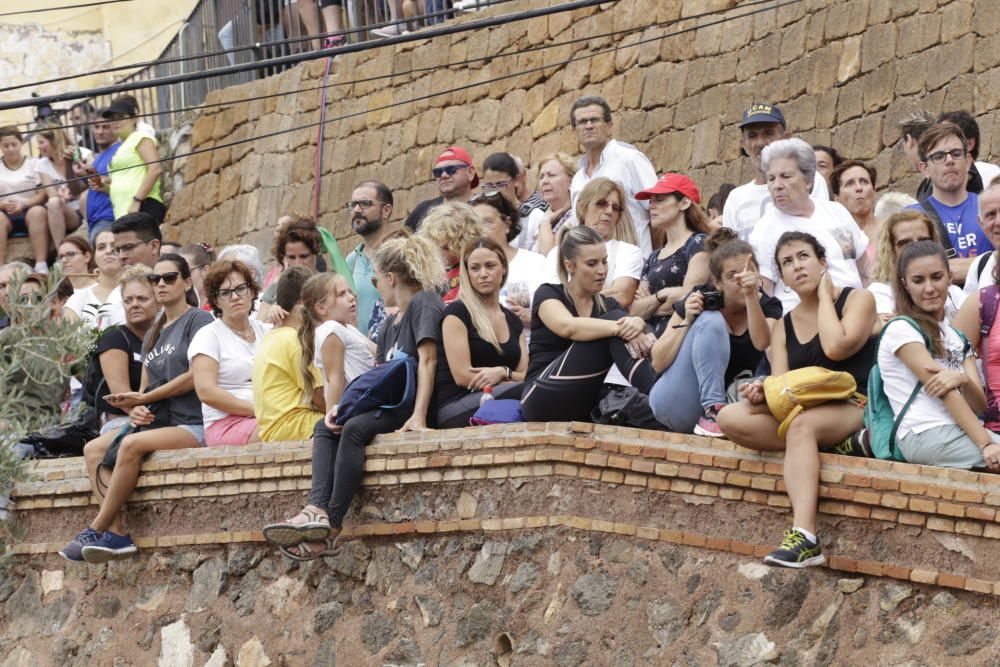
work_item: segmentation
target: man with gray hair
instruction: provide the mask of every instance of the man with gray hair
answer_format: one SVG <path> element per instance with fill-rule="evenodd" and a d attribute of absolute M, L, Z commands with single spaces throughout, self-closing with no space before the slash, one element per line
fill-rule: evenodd
<path fill-rule="evenodd" d="M 978 200 L 978 219 L 982 230 L 995 248 L 1000 246 L 1000 175 L 992 180 L 980 194 Z M 978 294 L 979 288 L 984 284 L 988 284 L 992 279 L 996 262 L 996 252 L 992 250 L 985 252 L 975 259 L 969 268 L 963 290 L 966 295 Z"/>
<path fill-rule="evenodd" d="M 649 159 L 634 146 L 613 139 L 613 125 L 610 107 L 604 99 L 598 96 L 584 96 L 573 103 L 570 110 L 571 125 L 584 154 L 579 158 L 579 168 L 569 185 L 573 207 L 580 193 L 593 178 L 606 177 L 620 184 L 626 193 L 626 204 L 634 226 L 639 245 L 645 257 L 652 251 L 648 202 L 636 200 L 635 194 L 653 186 L 658 180 L 656 171 Z"/>
<path fill-rule="evenodd" d="M 726 200 L 723 211 L 723 225 L 737 232 L 742 240 L 747 241 L 754 228 L 772 202 L 767 186 L 766 178 L 761 161 L 762 151 L 773 142 L 792 137 L 782 111 L 775 104 L 755 103 L 744 111 L 739 125 L 741 153 L 751 159 L 755 173 L 754 180 L 734 189 Z M 816 201 L 830 200 L 827 183 L 821 174 L 815 174 L 811 189 L 811 198 Z"/>
<path fill-rule="evenodd" d="M 0 308 L 4 312 L 0 319 L 0 329 L 4 329 L 10 326 L 11 320 L 7 311 L 8 303 L 8 288 L 19 273 L 25 276 L 32 272 L 31 267 L 22 262 L 14 261 L 0 267 Z"/>

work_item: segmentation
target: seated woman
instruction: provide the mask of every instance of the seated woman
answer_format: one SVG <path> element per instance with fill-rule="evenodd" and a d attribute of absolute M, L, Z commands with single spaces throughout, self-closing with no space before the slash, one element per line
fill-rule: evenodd
<path fill-rule="evenodd" d="M 709 254 L 709 267 L 712 283 L 698 287 L 689 294 L 684 304 L 683 314 L 675 311 L 651 352 L 651 362 L 659 377 L 650 394 L 650 406 L 656 419 L 671 431 L 714 437 L 723 436 L 716 422 L 716 416 L 726 403 L 726 388 L 739 377 L 753 377 L 771 341 L 771 329 L 783 313 L 780 301 L 763 293 L 760 288 L 756 260 L 751 247 L 729 228 L 720 228 L 711 235 L 704 245 Z M 716 303 L 706 304 L 705 295 L 708 288 L 719 292 L 711 297 Z"/>
<path fill-rule="evenodd" d="M 484 225 L 479 215 L 467 204 L 455 202 L 446 202 L 432 208 L 424 218 L 418 232 L 439 248 L 446 266 L 447 285 L 443 298 L 445 305 L 459 298 L 459 289 L 460 261 L 463 249 L 469 244 L 484 235 Z"/>
<path fill-rule="evenodd" d="M 570 184 L 578 168 L 576 160 L 562 152 L 543 157 L 539 162 L 538 181 L 538 192 L 549 207 L 544 210 L 540 208 L 533 209 L 524 222 L 516 243 L 517 247 L 547 255 L 555 246 L 555 240 L 560 230 L 574 216 L 571 201 Z"/>
<path fill-rule="evenodd" d="M 64 310 L 64 316 L 71 321 L 82 320 L 99 329 L 120 324 L 126 321 L 122 292 L 119 283 L 122 266 L 114 249 L 114 234 L 108 229 L 98 233 L 95 238 L 94 259 L 97 281 L 88 286 L 75 289 Z M 61 253 L 71 252 L 69 248 L 76 245 L 75 240 L 81 237 L 68 237 L 62 247 Z"/>
<path fill-rule="evenodd" d="M 212 265 L 213 259 L 212 255 L 213 251 L 212 247 L 203 243 L 192 243 L 181 247 L 179 252 L 188 262 L 191 269 L 194 288 L 199 298 L 200 309 L 212 312 L 213 308 L 209 302 L 204 285 L 206 275 Z"/>
<path fill-rule="evenodd" d="M 7 243 L 10 236 L 29 236 L 36 272 L 44 272 L 48 270 L 47 258 L 50 239 L 48 227 L 46 205 L 48 197 L 46 189 L 38 187 L 40 183 L 36 158 L 25 155 L 23 149 L 23 136 L 17 126 L 9 125 L 0 127 L 0 224 L 0 267 L 7 262 Z"/>
<path fill-rule="evenodd" d="M 961 468 L 987 467 L 1000 473 L 1000 435 L 985 429 L 978 416 L 987 409 L 987 400 L 980 382 L 974 350 L 946 319 L 947 294 L 951 286 L 951 273 L 944 249 L 932 241 L 918 241 L 907 246 L 901 251 L 898 263 L 898 273 L 901 279 L 896 285 L 896 304 L 899 315 L 911 318 L 919 327 L 900 319 L 892 320 L 883 332 L 877 355 L 884 391 L 897 418 L 906 405 L 897 433 L 897 444 L 906 461 L 919 464 Z M 909 402 L 918 382 L 924 385 Z"/>
<path fill-rule="evenodd" d="M 116 433 L 107 433 L 85 445 L 84 454 L 92 489 L 100 504 L 100 509 L 95 519 L 58 553 L 67 559 L 95 564 L 133 556 L 138 551 L 124 528 L 122 510 L 136 484 L 142 459 L 152 451 L 198 447 L 204 444 L 201 404 L 197 396 L 188 362 L 187 350 L 196 333 L 213 320 L 212 316 L 194 307 L 196 299 L 191 286 L 190 271 L 185 260 L 179 255 L 167 254 L 160 257 L 146 280 L 154 287 L 157 304 L 162 308 L 162 313 L 144 338 L 141 391 L 107 395 L 106 399 L 110 405 L 129 412 L 130 424 Z M 111 473 L 102 463 L 113 441 L 119 442 Z"/>
<path fill-rule="evenodd" d="M 238 261 L 223 260 L 214 265 L 204 276 L 204 287 L 207 301 L 217 319 L 200 330 L 189 347 L 188 354 L 196 392 L 202 403 L 206 446 L 243 445 L 259 440 L 258 426 L 254 410 L 252 376 L 255 356 L 269 326 L 251 317 L 260 288 L 250 268 Z"/>
<path fill-rule="evenodd" d="M 527 421 L 554 421 L 589 420 L 593 408 L 597 405 L 606 373 L 615 365 L 628 383 L 647 395 L 655 381 L 655 373 L 646 358 L 652 346 L 652 336 L 645 334 L 645 324 L 641 318 L 629 316 L 614 298 L 603 294 L 609 270 L 604 238 L 588 225 L 566 230 L 557 249 L 560 284 L 542 284 L 534 296 L 529 360 L 522 399 L 522 413 Z"/>
<path fill-rule="evenodd" d="M 75 180 L 77 175 L 74 171 L 74 163 L 89 163 L 94 155 L 88 148 L 74 146 L 65 130 L 58 128 L 44 128 L 35 135 L 40 156 L 37 166 L 41 184 L 49 192 L 46 204 L 49 231 L 54 244 L 58 248 L 69 233 L 73 232 L 81 225 L 80 200 L 81 194 L 86 191 L 86 182 Z"/>
<path fill-rule="evenodd" d="M 650 254 L 644 263 L 636 298 L 631 307 L 631 314 L 641 317 L 649 323 L 657 336 L 663 334 L 668 320 L 673 312 L 674 304 L 687 296 L 695 286 L 705 283 L 709 279 L 708 256 L 704 246 L 709 230 L 709 219 L 699 206 L 701 194 L 694 182 L 685 175 L 668 173 L 663 175 L 653 187 L 637 193 L 635 198 L 649 201 L 650 224 L 653 229 L 653 237 L 664 239 L 664 246 Z"/>
<path fill-rule="evenodd" d="M 608 178 L 598 177 L 589 181 L 578 196 L 575 209 L 577 219 L 582 225 L 594 229 L 600 236 L 604 243 L 607 255 L 607 278 L 602 294 L 615 300 L 627 312 L 633 301 L 642 271 L 642 254 L 638 246 L 633 223 L 625 203 L 625 191 L 618 183 Z M 560 280 L 561 267 L 557 258 L 558 249 L 554 248 L 546 257 L 546 281 L 554 283 Z"/>
<path fill-rule="evenodd" d="M 482 219 L 486 238 L 490 239 L 505 252 L 506 261 L 505 281 L 502 285 L 500 295 L 501 303 L 520 319 L 523 327 L 530 327 L 531 315 L 531 297 L 542 282 L 542 274 L 544 270 L 545 258 L 540 254 L 511 245 L 517 238 L 520 232 L 520 217 L 518 209 L 510 200 L 501 194 L 493 193 L 477 195 L 469 202 Z"/>
<path fill-rule="evenodd" d="M 299 514 L 284 522 L 264 527 L 264 536 L 294 560 L 307 560 L 334 553 L 345 515 L 359 488 L 364 472 L 365 448 L 377 435 L 394 431 L 426 430 L 428 415 L 434 415 L 432 400 L 443 306 L 437 292 L 444 269 L 439 247 L 418 234 L 410 238 L 385 241 L 374 256 L 374 281 L 386 306 L 398 309 L 396 315 L 388 317 L 382 326 L 375 358 L 379 364 L 392 360 L 399 351 L 417 360 L 417 385 L 414 405 L 353 415 L 342 425 L 336 424 L 337 406 L 332 406 L 326 415 L 316 423 L 313 441 L 312 488 L 307 504 Z"/>
<path fill-rule="evenodd" d="M 858 392 L 866 393 L 868 375 L 874 360 L 876 339 L 871 336 L 877 322 L 873 296 L 868 291 L 848 287 L 838 288 L 832 282 L 824 247 L 812 235 L 801 232 L 786 232 L 778 239 L 773 260 L 781 273 L 776 277 L 797 293 L 798 305 L 783 317 L 783 324 L 772 329 L 771 366 L 773 376 L 813 365 L 849 373 L 855 378 Z M 863 426 L 863 408 L 851 401 L 834 401 L 815 406 L 801 413 L 791 422 L 784 439 L 777 434 L 779 422 L 771 413 L 765 401 L 762 382 L 756 381 L 742 386 L 740 402 L 725 406 L 717 415 L 718 425 L 726 437 L 739 445 L 753 449 L 784 452 L 784 480 L 794 513 L 793 528 L 787 531 L 779 548 L 766 556 L 765 563 L 796 568 L 823 564 L 825 560 L 818 536 L 816 521 L 820 464 L 819 448 L 839 444 Z"/>
<path fill-rule="evenodd" d="M 836 166 L 830 176 L 830 185 L 831 198 L 844 206 L 848 210 L 863 233 L 872 241 L 864 253 L 865 264 L 868 274 L 872 271 L 876 260 L 877 244 L 873 241 L 881 235 L 881 226 L 883 221 L 878 219 L 875 214 L 875 190 L 877 186 L 877 169 L 873 166 L 857 160 L 847 160 Z M 862 279 L 865 286 L 871 281 L 870 275 L 863 275 Z"/>
<path fill-rule="evenodd" d="M 905 210 L 892 214 L 881 226 L 877 240 L 877 246 L 870 284 L 867 289 L 874 295 L 877 312 L 883 324 L 897 314 L 895 296 L 898 283 L 896 272 L 899 257 L 906 246 L 917 241 L 931 241 L 940 245 L 940 234 L 936 225 L 922 212 L 914 210 Z M 967 296 L 960 287 L 952 285 L 947 292 L 946 316 L 949 321 L 953 319 Z"/>
<path fill-rule="evenodd" d="M 70 280 L 75 292 L 89 287 L 95 284 L 93 276 L 96 266 L 90 243 L 83 236 L 72 236 L 65 239 L 57 248 L 57 260 L 63 268 L 63 276 Z"/>
<path fill-rule="evenodd" d="M 278 265 L 286 269 L 293 266 L 303 266 L 314 272 L 318 270 L 319 254 L 322 246 L 321 237 L 314 222 L 308 219 L 295 218 L 280 226 L 276 236 L 273 252 Z M 258 318 L 276 325 L 288 314 L 276 301 L 277 279 L 261 294 L 261 303 Z"/>
<path fill-rule="evenodd" d="M 489 238 L 482 238 L 466 247 L 461 266 L 461 298 L 445 307 L 442 323 L 442 344 L 439 349 L 435 392 L 438 405 L 437 422 L 439 428 L 454 428 L 469 425 L 469 420 L 478 409 L 485 387 L 491 387 L 494 398 L 520 398 L 520 389 L 527 365 L 528 355 L 521 319 L 501 304 L 500 296 L 508 271 L 506 249 Z"/>
<path fill-rule="evenodd" d="M 143 339 L 154 323 L 159 309 L 153 286 L 146 279 L 151 270 L 143 264 L 124 270 L 119 280 L 125 316 L 124 324 L 109 326 L 103 330 L 94 353 L 99 360 L 98 373 L 93 383 L 97 396 L 84 396 L 88 404 L 93 404 L 99 415 L 101 426 L 100 434 L 118 431 L 129 422 L 127 411 L 112 405 L 104 398 L 108 395 L 122 395 L 140 390 L 143 364 L 142 359 Z"/>
<path fill-rule="evenodd" d="M 259 345 L 254 360 L 252 377 L 254 412 L 257 418 L 261 441 L 301 441 L 309 438 L 315 423 L 324 416 L 325 409 L 322 382 L 311 356 L 305 358 L 299 334 L 302 318 L 300 305 L 303 286 L 314 272 L 303 266 L 289 266 L 281 273 L 276 290 L 276 306 L 289 313 L 281 323 L 266 334 Z"/>

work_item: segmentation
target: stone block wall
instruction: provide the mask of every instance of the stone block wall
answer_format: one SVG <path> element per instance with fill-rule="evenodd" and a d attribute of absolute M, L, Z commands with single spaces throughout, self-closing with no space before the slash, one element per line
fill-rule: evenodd
<path fill-rule="evenodd" d="M 718 17 L 683 18 L 728 7 L 727 17 L 753 11 L 734 0 L 624 0 L 595 9 L 508 24 L 486 30 L 340 56 L 332 62 L 327 118 L 345 117 L 325 125 L 318 219 L 342 240 L 350 236 L 348 217 L 341 209 L 356 181 L 377 177 L 395 190 L 397 220 L 421 200 L 437 194 L 429 172 L 434 158 L 447 144 L 466 145 L 478 161 L 502 149 L 524 156 L 533 169 L 541 157 L 556 150 L 578 153 L 568 122 L 569 105 L 583 93 L 601 93 L 614 109 L 615 135 L 642 148 L 660 171 L 688 172 L 709 196 L 722 182 L 743 183 L 752 177 L 748 161 L 740 157 L 736 122 L 752 100 L 782 104 L 792 131 L 813 143 L 833 144 L 846 157 L 872 161 L 878 168 L 880 186 L 915 191 L 917 177 L 894 147 L 898 119 L 915 108 L 935 112 L 963 108 L 974 111 L 982 127 L 984 160 L 1000 152 L 1000 113 L 1000 20 L 991 0 L 806 0 L 719 25 L 705 25 Z M 176 196 L 169 216 L 170 236 L 221 243 L 244 239 L 268 250 L 273 221 L 284 212 L 309 213 L 315 192 L 316 127 L 189 158 L 180 165 L 186 186 Z M 279 92 L 286 95 L 207 109 L 195 122 L 192 144 L 197 150 L 318 121 L 319 97 L 325 62 L 316 61 L 252 84 L 224 90 L 210 101 L 239 100 Z M 461 90 L 457 88 L 594 52 L 595 57 Z M 623 36 L 567 41 L 666 21 L 678 22 Z M 629 45 L 702 24 L 699 29 L 637 46 Z M 503 6 L 505 12 L 545 4 L 546 0 L 526 1 Z M 540 44 L 560 44 L 553 48 L 503 57 Z M 466 65 L 454 63 L 483 56 L 491 59 Z"/>

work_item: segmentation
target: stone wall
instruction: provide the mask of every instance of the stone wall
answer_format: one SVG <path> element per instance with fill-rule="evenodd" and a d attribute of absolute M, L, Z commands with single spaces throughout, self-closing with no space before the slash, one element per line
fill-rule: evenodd
<path fill-rule="evenodd" d="M 147 460 L 126 513 L 140 552 L 139 558 L 99 567 L 64 562 L 54 552 L 95 514 L 80 460 L 66 459 L 34 463 L 34 480 L 17 486 L 15 497 L 21 541 L 13 546 L 0 583 L 0 653 L 3 667 L 35 665 L 138 667 L 308 665 L 560 665 L 794 665 L 917 664 L 990 665 L 1000 658 L 995 616 L 1000 584 L 995 568 L 1000 500 L 993 476 L 823 454 L 820 520 L 830 566 L 800 572 L 765 568 L 759 561 L 790 521 L 778 457 L 740 449 L 727 441 L 575 423 L 514 425 L 381 436 L 368 448 L 363 492 L 347 517 L 341 552 L 305 565 L 294 564 L 263 543 L 260 526 L 297 511 L 309 486 L 310 442 L 157 453 Z"/>
<path fill-rule="evenodd" d="M 991 0 L 806 0 L 749 17 L 629 48 L 632 43 L 697 25 L 694 19 L 617 38 L 598 38 L 508 57 L 527 46 L 566 41 L 729 7 L 731 16 L 750 11 L 731 0 L 625 0 L 602 8 L 503 25 L 489 30 L 340 56 L 332 64 L 329 93 L 328 117 L 350 116 L 325 126 L 319 220 L 344 240 L 351 234 L 341 208 L 356 181 L 374 177 L 387 182 L 396 192 L 398 220 L 421 199 L 437 194 L 429 172 L 437 152 L 453 143 L 467 146 L 478 162 L 497 149 L 521 154 L 534 167 L 541 156 L 560 149 L 575 154 L 578 148 L 568 127 L 568 106 L 583 93 L 602 93 L 614 108 L 617 137 L 640 146 L 659 169 L 690 172 L 708 195 L 723 182 L 743 183 L 751 178 L 748 162 L 740 157 L 736 124 L 743 109 L 756 99 L 782 104 L 793 131 L 811 142 L 835 145 L 845 156 L 873 161 L 883 186 L 915 191 L 916 178 L 902 156 L 892 150 L 898 118 L 917 107 L 933 112 L 961 108 L 973 109 L 983 127 L 983 156 L 1000 155 L 994 138 L 1000 105 L 1000 16 Z M 273 221 L 284 212 L 310 213 L 315 190 L 316 128 L 192 157 L 181 166 L 187 187 L 178 194 L 169 217 L 169 236 L 220 243 L 244 239 L 268 250 Z M 314 62 L 265 80 L 222 91 L 209 101 L 238 100 L 282 91 L 283 96 L 207 109 L 196 121 L 192 147 L 205 148 L 318 121 L 319 91 L 309 90 L 323 83 L 324 62 Z M 444 91 L 596 51 L 596 57 L 459 91 Z M 385 105 L 432 93 L 443 94 L 388 109 Z M 527 0 L 503 7 L 505 12 L 546 2 Z M 470 65 L 448 65 L 466 58 L 491 57 Z M 348 83 L 385 74 L 393 78 Z"/>

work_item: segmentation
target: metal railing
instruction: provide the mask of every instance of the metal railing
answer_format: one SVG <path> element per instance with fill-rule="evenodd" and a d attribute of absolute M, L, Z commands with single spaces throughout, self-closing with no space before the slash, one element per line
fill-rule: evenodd
<path fill-rule="evenodd" d="M 272 44 L 337 30 L 336 25 L 327 26 L 316 2 L 275 0 L 201 0 L 157 60 L 159 61 L 246 46 L 254 47 L 220 55 L 212 55 L 173 62 L 158 62 L 119 80 L 123 82 L 141 81 L 246 63 L 308 51 L 324 46 L 322 39 L 308 39 L 286 44 Z M 408 27 L 412 29 L 443 21 L 448 16 L 423 16 L 454 8 L 455 12 L 479 10 L 489 0 L 395 0 L 343 0 L 340 19 L 343 29 L 360 31 L 345 36 L 350 43 L 380 38 L 371 28 L 387 21 L 410 18 Z M 134 94 L 143 112 L 157 114 L 145 120 L 158 129 L 165 129 L 177 123 L 178 114 L 175 110 L 202 104 L 210 91 L 244 83 L 277 73 L 276 69 L 254 70 L 165 86 L 136 90 Z M 105 105 L 111 100 L 99 98 L 92 102 L 98 107 Z M 315 9 L 314 16 L 308 16 L 311 7 Z"/>

